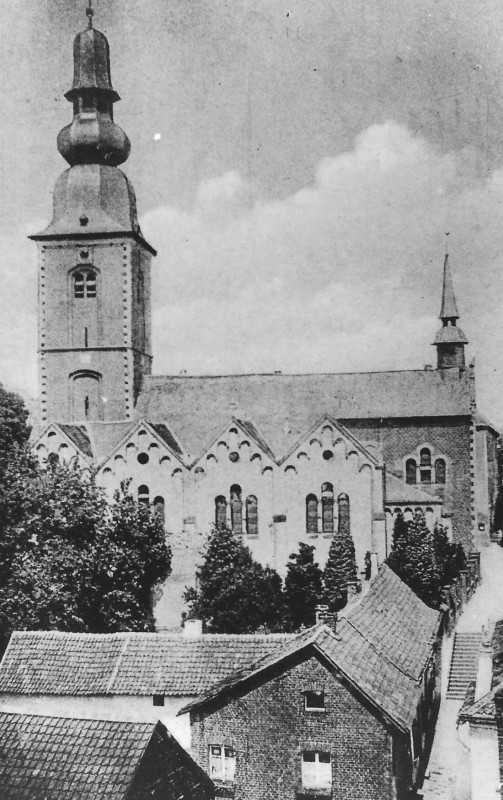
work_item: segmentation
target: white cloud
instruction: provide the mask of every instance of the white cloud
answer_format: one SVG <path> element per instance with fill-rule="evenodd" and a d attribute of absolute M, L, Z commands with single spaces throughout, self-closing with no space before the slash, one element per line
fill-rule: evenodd
<path fill-rule="evenodd" d="M 497 171 L 484 184 L 474 176 L 475 154 L 466 150 L 445 155 L 397 123 L 370 126 L 357 140 L 352 151 L 320 162 L 312 184 L 281 200 L 265 201 L 253 195 L 253 189 L 235 170 L 200 184 L 191 212 L 161 207 L 144 216 L 143 231 L 160 251 L 154 270 L 154 352 L 156 373 L 199 372 L 222 373 L 256 371 L 325 371 L 421 367 L 437 358 L 431 344 L 438 324 L 445 231 L 450 231 L 449 244 L 463 326 L 472 343 L 471 354 L 479 355 L 479 395 L 489 413 L 503 388 L 498 356 L 503 347 L 501 316 L 503 249 L 503 173 Z"/>

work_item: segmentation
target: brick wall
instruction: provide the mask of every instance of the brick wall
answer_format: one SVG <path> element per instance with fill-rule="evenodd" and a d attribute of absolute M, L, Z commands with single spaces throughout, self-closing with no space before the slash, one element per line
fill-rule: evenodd
<path fill-rule="evenodd" d="M 343 424 L 349 428 L 362 442 L 375 441 L 381 444 L 387 468 L 405 480 L 403 459 L 423 444 L 431 447 L 433 457 L 443 455 L 447 463 L 446 486 L 432 484 L 430 487 L 421 484 L 417 487 L 444 497 L 444 512 L 452 513 L 452 528 L 454 540 L 462 543 L 468 553 L 473 547 L 472 534 L 473 527 L 471 501 L 470 452 L 470 417 L 439 417 L 435 418 L 413 418 L 374 420 L 342 420 Z"/>
<path fill-rule="evenodd" d="M 208 745 L 221 744 L 236 748 L 235 800 L 292 800 L 301 785 L 301 759 L 303 750 L 318 750 L 331 753 L 332 773 L 332 797 L 347 800 L 384 800 L 396 797 L 393 772 L 392 737 L 370 709 L 365 706 L 321 665 L 313 656 L 241 697 L 209 714 L 192 714 L 192 755 L 205 770 L 209 769 Z M 326 712 L 305 712 L 302 692 L 311 689 L 326 691 Z M 403 775 L 406 768 L 403 763 L 397 766 L 395 757 L 395 771 Z"/>

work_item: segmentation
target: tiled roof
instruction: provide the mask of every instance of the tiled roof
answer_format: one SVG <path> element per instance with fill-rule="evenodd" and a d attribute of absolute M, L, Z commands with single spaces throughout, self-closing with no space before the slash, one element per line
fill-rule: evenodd
<path fill-rule="evenodd" d="M 413 485 L 408 484 L 389 472 L 386 472 L 386 493 L 385 504 L 397 504 L 401 505 L 406 504 L 423 504 L 427 503 L 438 504 L 442 503 L 442 499 L 435 495 L 422 490 Z"/>
<path fill-rule="evenodd" d="M 338 622 L 336 635 L 328 626 L 316 626 L 279 646 L 276 651 L 224 678 L 182 709 L 183 713 L 217 698 L 224 699 L 230 696 L 242 685 L 259 674 L 278 666 L 300 651 L 314 652 L 324 658 L 344 676 L 354 688 L 379 709 L 402 730 L 408 731 L 415 716 L 421 693 L 421 679 L 423 671 L 432 655 L 432 645 L 440 624 L 440 614 L 428 608 L 407 588 L 387 566 L 383 565 L 365 597 Z"/>
<path fill-rule="evenodd" d="M 99 462 L 106 457 L 110 455 L 120 442 L 135 425 L 133 421 L 125 421 L 121 422 L 95 422 L 87 423 L 87 427 L 90 432 L 90 436 L 93 448 L 94 458 Z"/>
<path fill-rule="evenodd" d="M 88 457 L 92 458 L 93 456 L 90 439 L 85 427 L 86 426 L 63 424 L 58 425 L 64 433 L 72 440 L 78 449 Z"/>
<path fill-rule="evenodd" d="M 286 454 L 313 422 L 327 414 L 341 421 L 364 418 L 470 415 L 470 404 L 468 371 L 447 369 L 364 373 L 293 375 L 280 374 L 207 377 L 169 377 L 146 376 L 136 410 L 137 417 L 166 424 L 178 437 L 186 451 L 193 457 L 197 456 L 211 437 L 216 436 L 238 409 L 240 418 L 253 420 L 256 428 L 278 458 Z"/>
<path fill-rule="evenodd" d="M 378 651 L 401 671 L 414 680 L 419 680 L 431 653 L 431 646 L 437 635 L 440 623 L 441 613 L 425 605 L 418 597 L 387 565 L 382 564 L 368 592 L 360 601 L 349 609 L 346 615 L 349 623 L 360 631 L 364 637 L 371 641 Z"/>
<path fill-rule="evenodd" d="M 2 800 L 90 800 L 121 800 L 125 797 L 141 758 L 155 730 L 156 724 L 63 718 L 4 713 L 0 713 L 0 791 Z"/>
<path fill-rule="evenodd" d="M 488 724 L 496 724 L 496 709 L 494 697 L 497 691 L 501 689 L 501 684 L 484 695 L 477 700 L 471 703 L 463 704 L 458 716 L 458 722 L 462 723 L 466 722 Z"/>
<path fill-rule="evenodd" d="M 153 423 L 152 427 L 160 437 L 168 446 L 171 450 L 178 454 L 182 452 L 178 443 L 173 436 L 165 424 L 159 423 Z"/>
<path fill-rule="evenodd" d="M 50 632 L 13 632 L 0 666 L 0 693 L 83 695 L 144 695 L 161 694 L 175 696 L 196 695 L 241 665 L 258 659 L 292 636 L 276 634 L 270 635 L 228 635 L 208 634 L 195 638 L 164 634 L 132 633 L 104 634 Z"/>

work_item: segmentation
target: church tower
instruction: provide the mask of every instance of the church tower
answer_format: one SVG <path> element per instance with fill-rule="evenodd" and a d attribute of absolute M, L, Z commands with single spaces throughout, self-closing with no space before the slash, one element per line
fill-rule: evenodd
<path fill-rule="evenodd" d="M 109 47 L 106 37 L 93 27 L 93 10 L 88 5 L 89 26 L 74 39 L 74 76 L 72 88 L 64 95 L 73 107 L 73 121 L 60 131 L 57 142 L 58 150 L 70 166 L 58 179 L 54 188 L 52 222 L 42 233 L 32 236 L 39 248 L 39 358 L 41 401 L 41 421 L 72 422 L 126 420 L 132 418 L 143 376 L 151 372 L 150 263 L 155 251 L 144 239 L 138 223 L 134 190 L 126 175 L 118 168 L 129 156 L 130 142 L 123 130 L 114 122 L 113 105 L 120 99 L 111 82 Z"/>
<path fill-rule="evenodd" d="M 462 330 L 456 326 L 459 315 L 454 292 L 453 283 L 448 254 L 445 254 L 444 264 L 442 304 L 439 317 L 442 321 L 442 326 L 437 332 L 434 343 L 437 349 L 437 368 L 441 369 L 453 367 L 465 367 L 465 345 L 469 343 Z"/>

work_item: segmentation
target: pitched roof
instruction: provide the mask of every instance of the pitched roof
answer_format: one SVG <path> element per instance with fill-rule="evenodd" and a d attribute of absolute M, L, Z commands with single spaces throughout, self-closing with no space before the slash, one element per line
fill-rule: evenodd
<path fill-rule="evenodd" d="M 352 606 L 345 615 L 349 623 L 360 631 L 364 637 L 371 641 L 378 651 L 382 655 L 411 679 L 418 681 L 430 656 L 432 644 L 437 635 L 442 612 L 429 608 L 386 564 L 382 564 L 367 593 L 360 602 Z"/>
<path fill-rule="evenodd" d="M 73 441 L 77 448 L 88 457 L 92 458 L 93 456 L 90 439 L 88 433 L 84 425 L 78 425 L 60 424 L 59 426 L 64 433 Z"/>
<path fill-rule="evenodd" d="M 125 797 L 141 758 L 155 730 L 156 724 L 63 718 L 7 713 L 0 713 L 0 775 L 1 795 L 4 800 L 87 800 L 91 797 L 97 800 L 121 800 Z"/>
<path fill-rule="evenodd" d="M 165 423 L 175 434 L 191 457 L 196 457 L 212 437 L 216 436 L 238 409 L 240 419 L 253 420 L 256 428 L 278 458 L 287 453 L 316 420 L 328 415 L 340 421 L 363 418 L 470 415 L 469 371 L 447 370 L 391 371 L 387 372 L 301 375 L 267 374 L 203 377 L 177 376 L 146 376 L 136 409 L 137 418 L 143 417 L 155 423 Z"/>
<path fill-rule="evenodd" d="M 428 608 L 397 578 L 387 566 L 383 564 L 365 597 L 339 621 L 336 634 L 326 626 L 316 626 L 286 642 L 254 664 L 249 664 L 212 686 L 178 713 L 183 713 L 217 699 L 225 701 L 262 673 L 266 679 L 269 671 L 304 650 L 307 656 L 313 652 L 325 659 L 344 676 L 349 683 L 402 730 L 408 731 L 416 714 L 421 692 L 421 676 L 432 654 L 432 645 L 440 624 L 440 614 Z"/>
<path fill-rule="evenodd" d="M 458 715 L 458 723 L 469 722 L 473 724 L 480 723 L 486 725 L 496 724 L 496 717 L 495 694 L 499 689 L 500 691 L 502 684 L 487 693 L 475 701 L 464 703 Z M 473 683 L 468 690 L 475 688 Z"/>
<path fill-rule="evenodd" d="M 440 504 L 443 502 L 441 498 L 434 494 L 430 494 L 414 485 L 408 484 L 390 472 L 386 472 L 385 501 L 386 504 L 412 504 L 410 505 L 427 503 L 436 504 Z"/>
<path fill-rule="evenodd" d="M 258 659 L 292 636 L 287 634 L 257 635 L 229 635 L 207 634 L 194 638 L 178 635 L 139 633 L 91 634 L 48 631 L 44 632 L 13 632 L 0 666 L 0 693 L 64 695 L 144 695 L 161 694 L 175 696 L 196 695 L 241 665 Z"/>

